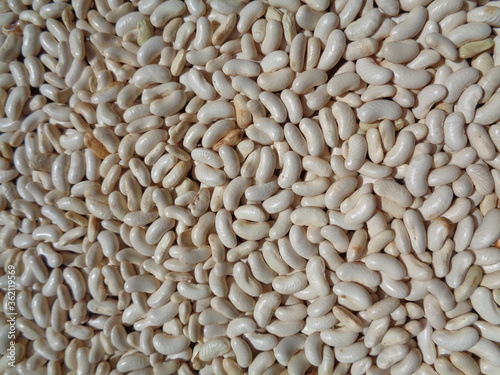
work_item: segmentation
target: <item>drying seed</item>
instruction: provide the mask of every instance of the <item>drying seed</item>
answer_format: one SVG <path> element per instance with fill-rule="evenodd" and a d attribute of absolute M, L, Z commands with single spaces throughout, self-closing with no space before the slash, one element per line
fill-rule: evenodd
<path fill-rule="evenodd" d="M 86 132 L 84 138 L 84 142 L 85 146 L 92 150 L 95 154 L 97 156 L 101 159 L 105 159 L 110 154 L 106 147 L 105 147 L 103 143 L 96 139 L 92 132 Z"/>

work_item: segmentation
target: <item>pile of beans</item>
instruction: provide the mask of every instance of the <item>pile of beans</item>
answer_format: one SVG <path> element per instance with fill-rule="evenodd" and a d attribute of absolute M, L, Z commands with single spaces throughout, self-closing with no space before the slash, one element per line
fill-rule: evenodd
<path fill-rule="evenodd" d="M 0 372 L 4 374 L 145 375 L 191 374 L 264 375 L 284 374 L 355 375 L 500 374 L 500 35 L 500 1 L 470 0 L 93 0 L 0 0 L 0 278 L 2 314 L 0 318 Z"/>

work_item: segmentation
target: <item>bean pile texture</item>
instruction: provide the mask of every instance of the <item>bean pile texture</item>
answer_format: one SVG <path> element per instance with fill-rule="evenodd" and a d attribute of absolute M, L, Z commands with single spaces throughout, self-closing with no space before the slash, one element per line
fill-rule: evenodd
<path fill-rule="evenodd" d="M 2 314 L 0 320 L 1 374 L 145 375 L 192 374 L 263 375 L 284 374 L 355 375 L 500 374 L 500 35 L 500 1 L 428 0 L 142 0 L 138 1 L 108 0 L 0 0 L 0 277 Z M 12 305 L 16 312 L 14 349 L 9 339 Z"/>

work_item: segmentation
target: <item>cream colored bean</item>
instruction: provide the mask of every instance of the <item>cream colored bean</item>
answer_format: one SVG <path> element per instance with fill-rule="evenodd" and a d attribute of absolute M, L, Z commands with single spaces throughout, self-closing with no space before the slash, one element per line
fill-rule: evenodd
<path fill-rule="evenodd" d="M 356 62 L 356 72 L 361 78 L 363 80 L 371 84 L 378 85 L 382 85 L 386 83 L 392 79 L 393 75 L 392 71 L 386 68 L 379 66 L 374 63 L 373 59 L 369 58 L 362 58 Z"/>
<path fill-rule="evenodd" d="M 493 343 L 487 339 L 481 338 L 476 345 L 469 349 L 470 353 L 477 355 L 491 363 L 495 366 L 500 366 L 500 361 L 497 356 L 499 354 L 498 347 Z"/>
<path fill-rule="evenodd" d="M 498 218 L 500 214 L 500 210 L 494 209 L 488 212 L 483 219 L 481 223 L 474 233 L 471 242 L 471 248 L 476 249 L 481 248 L 485 248 L 489 246 L 499 238 L 500 234 L 498 233 L 498 229 L 495 229 L 493 223 L 497 222 Z"/>
<path fill-rule="evenodd" d="M 445 58 L 452 60 L 456 60 L 458 57 L 458 53 L 456 48 L 454 44 L 447 38 L 441 34 L 431 32 L 426 36 L 425 41 L 427 45 L 435 50 L 439 53 Z"/>
<path fill-rule="evenodd" d="M 403 40 L 414 37 L 423 27 L 427 18 L 427 11 L 424 7 L 420 6 L 415 6 L 408 15 L 404 21 L 399 24 L 391 30 L 391 37 L 395 40 Z"/>
<path fill-rule="evenodd" d="M 346 44 L 346 38 L 344 34 L 338 30 L 333 30 L 328 37 L 324 50 L 317 65 L 318 69 L 328 70 L 332 68 L 337 64 L 341 57 L 344 51 Z"/>

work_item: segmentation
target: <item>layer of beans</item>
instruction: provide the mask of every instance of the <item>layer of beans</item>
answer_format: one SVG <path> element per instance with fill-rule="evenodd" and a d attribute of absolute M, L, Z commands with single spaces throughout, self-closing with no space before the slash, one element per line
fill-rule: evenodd
<path fill-rule="evenodd" d="M 94 0 L 0 0 L 0 303 L 0 372 L 4 374 L 141 375 L 195 374 L 238 375 L 361 375 L 500 374 L 500 35 L 500 1 L 428 0 Z"/>

